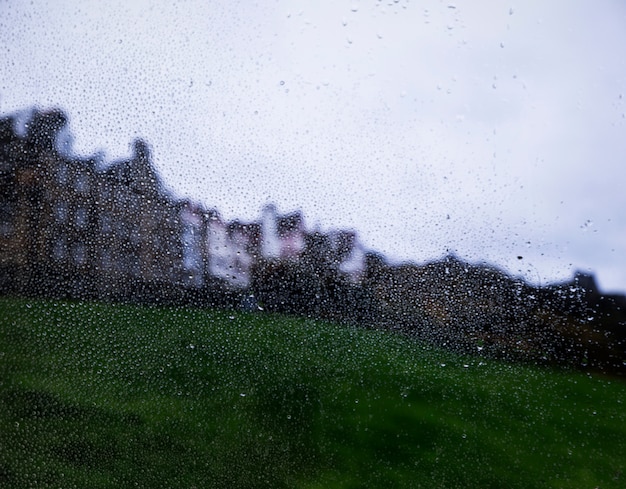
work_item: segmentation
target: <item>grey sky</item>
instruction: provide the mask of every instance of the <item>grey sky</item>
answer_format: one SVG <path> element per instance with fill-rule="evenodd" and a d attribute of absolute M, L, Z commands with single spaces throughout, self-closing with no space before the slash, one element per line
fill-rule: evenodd
<path fill-rule="evenodd" d="M 61 107 L 69 113 L 76 153 L 104 152 L 107 160 L 129 155 L 131 139 L 141 136 L 151 143 L 156 164 L 170 190 L 217 208 L 228 218 L 256 219 L 263 204 L 272 201 L 284 212 L 301 207 L 311 228 L 356 227 L 365 245 L 395 259 L 430 260 L 451 251 L 472 261 L 485 260 L 536 282 L 568 279 L 576 268 L 596 271 L 603 289 L 626 291 L 626 197 L 622 189 L 626 169 L 626 4 L 618 0 L 586 1 L 463 2 L 372 1 L 182 2 L 156 7 L 152 2 L 66 2 L 0 3 L 0 112 L 7 113 L 36 104 Z"/>

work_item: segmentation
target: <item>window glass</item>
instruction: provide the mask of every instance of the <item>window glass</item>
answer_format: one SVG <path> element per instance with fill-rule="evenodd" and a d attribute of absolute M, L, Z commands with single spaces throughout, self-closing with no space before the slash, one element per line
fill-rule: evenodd
<path fill-rule="evenodd" d="M 626 194 L 623 189 L 626 148 L 626 3 L 615 1 L 454 2 L 394 0 L 233 2 L 224 0 L 76 2 L 0 2 L 0 448 L 0 487 L 625 487 L 626 419 Z"/>
<path fill-rule="evenodd" d="M 59 223 L 63 223 L 66 222 L 68 213 L 68 206 L 67 202 L 63 201 L 59 201 L 56 205 L 55 210 L 56 218 Z"/>
<path fill-rule="evenodd" d="M 88 213 L 87 209 L 83 207 L 78 207 L 80 208 L 76 209 L 75 216 L 75 223 L 78 228 L 83 228 L 87 225 L 88 221 Z"/>

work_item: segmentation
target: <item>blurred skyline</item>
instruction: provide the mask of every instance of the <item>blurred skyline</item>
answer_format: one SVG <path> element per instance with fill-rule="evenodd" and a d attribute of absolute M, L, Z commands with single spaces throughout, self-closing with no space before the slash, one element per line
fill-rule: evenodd
<path fill-rule="evenodd" d="M 309 229 L 355 228 L 366 247 L 383 253 L 391 260 L 429 261 L 451 252 L 472 262 L 486 261 L 537 284 L 570 279 L 575 269 L 594 272 L 603 291 L 626 291 L 626 193 L 622 190 L 626 152 L 626 60 L 619 47 L 626 45 L 626 4 L 619 1 L 473 2 L 471 6 L 453 2 L 368 1 L 356 2 L 180 2 L 156 6 L 149 2 L 93 4 L 74 2 L 0 3 L 0 114 L 33 107 L 59 107 L 69 113 L 74 152 L 87 156 L 101 151 L 107 162 L 130 155 L 131 140 L 139 136 L 151 144 L 155 165 L 173 193 L 218 209 L 227 218 L 257 219 L 264 204 L 275 203 L 281 211 L 303 210 Z"/>

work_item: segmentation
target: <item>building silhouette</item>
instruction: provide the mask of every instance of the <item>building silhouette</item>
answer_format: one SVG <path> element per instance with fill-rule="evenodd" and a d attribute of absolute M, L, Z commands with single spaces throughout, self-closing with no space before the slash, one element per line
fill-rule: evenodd
<path fill-rule="evenodd" d="M 152 164 L 149 145 L 140 139 L 133 142 L 131 158 L 107 164 L 96 157 L 84 158 L 71 154 L 68 136 L 68 118 L 61 110 L 33 111 L 26 116 L 13 115 L 0 118 L 0 289 L 5 292 L 44 295 L 52 294 L 74 297 L 118 298 L 176 296 L 192 290 L 206 293 L 220 289 L 244 289 L 249 285 L 255 264 L 262 260 L 298 260 L 304 251 L 308 235 L 301 212 L 280 215 L 274 206 L 265 207 L 260 222 L 224 221 L 216 209 L 206 210 L 200 204 L 175 198 L 167 191 Z M 347 263 L 346 274 L 356 279 L 360 271 L 358 248 L 355 237 L 343 232 L 330 239 L 335 243 L 336 255 L 327 259 Z"/>
<path fill-rule="evenodd" d="M 280 214 L 272 204 L 263 208 L 259 222 L 225 221 L 216 209 L 206 209 L 198 203 L 175 198 L 166 188 L 152 165 L 149 146 L 142 140 L 134 141 L 130 158 L 108 163 L 97 157 L 79 157 L 71 153 L 67 116 L 57 109 L 0 117 L 0 294 L 174 304 L 192 303 L 205 306 L 235 306 L 351 322 L 404 331 L 434 343 L 472 353 L 477 348 L 494 355 L 605 370 L 623 374 L 626 339 L 626 297 L 599 292 L 594 276 L 580 271 L 570 282 L 537 288 L 492 267 L 467 263 L 453 256 L 423 265 L 389 265 L 381 255 L 365 252 L 353 231 L 307 231 L 301 212 Z"/>

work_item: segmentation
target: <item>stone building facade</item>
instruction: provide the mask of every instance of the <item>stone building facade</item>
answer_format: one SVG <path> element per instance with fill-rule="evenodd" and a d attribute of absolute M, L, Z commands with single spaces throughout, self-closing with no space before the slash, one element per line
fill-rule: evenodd
<path fill-rule="evenodd" d="M 155 286 L 180 282 L 182 275 L 182 258 L 180 238 L 181 206 L 163 190 L 159 177 L 151 165 L 148 146 L 140 139 L 133 144 L 134 154 L 130 159 L 116 162 L 105 168 L 94 158 L 79 158 L 68 154 L 59 145 L 58 136 L 67 123 L 67 118 L 61 111 L 33 112 L 24 135 L 18 135 L 16 116 L 0 119 L 0 176 L 2 183 L 0 222 L 0 263 L 3 289 L 39 294 L 47 287 L 56 287 L 71 295 L 103 296 L 119 294 L 133 284 Z"/>
<path fill-rule="evenodd" d="M 95 157 L 83 158 L 73 155 L 63 136 L 67 131 L 68 118 L 60 110 L 33 111 L 25 117 L 16 115 L 0 118 L 0 291 L 48 295 L 52 292 L 62 295 L 107 298 L 177 294 L 192 290 L 206 292 L 215 287 L 245 289 L 250 283 L 255 264 L 262 260 L 299 260 L 309 240 L 301 213 L 280 215 L 273 206 L 265 207 L 260 222 L 224 221 L 217 210 L 205 210 L 200 204 L 174 198 L 165 188 L 151 162 L 149 145 L 140 140 L 134 141 L 132 157 L 108 164 Z M 362 268 L 363 253 L 353 235 L 340 232 L 328 236 L 336 251 L 334 258 L 340 270 L 356 280 Z"/>

